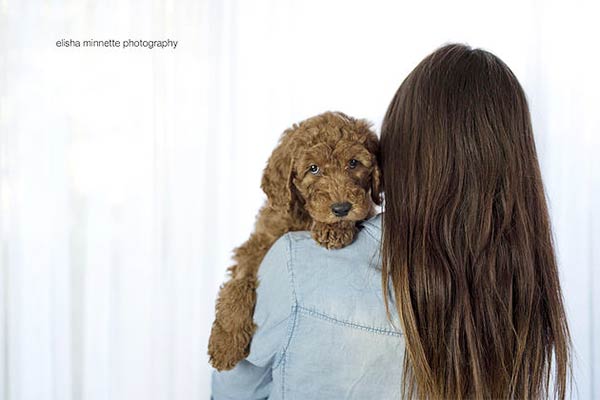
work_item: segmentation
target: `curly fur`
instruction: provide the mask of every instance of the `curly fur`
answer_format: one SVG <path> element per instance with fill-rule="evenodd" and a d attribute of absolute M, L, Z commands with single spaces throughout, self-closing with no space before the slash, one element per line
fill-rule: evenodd
<path fill-rule="evenodd" d="M 378 140 L 367 121 L 353 118 L 339 112 L 327 112 L 294 125 L 284 132 L 278 145 L 269 159 L 262 178 L 261 187 L 267 196 L 267 201 L 259 211 L 254 231 L 246 242 L 234 251 L 235 265 L 229 268 L 231 279 L 221 287 L 216 304 L 216 315 L 210 336 L 208 350 L 211 364 L 218 370 L 229 370 L 248 355 L 250 342 L 256 327 L 253 322 L 253 313 L 256 300 L 257 270 L 264 256 L 275 241 L 288 231 L 310 230 L 314 239 L 325 248 L 340 248 L 352 242 L 356 231 L 356 223 L 374 214 L 374 204 L 380 204 L 381 178 L 377 159 L 378 149 Z M 351 208 L 347 215 L 340 217 L 332 213 L 332 204 L 350 202 Z M 318 172 L 311 171 L 311 166 L 318 166 Z"/>

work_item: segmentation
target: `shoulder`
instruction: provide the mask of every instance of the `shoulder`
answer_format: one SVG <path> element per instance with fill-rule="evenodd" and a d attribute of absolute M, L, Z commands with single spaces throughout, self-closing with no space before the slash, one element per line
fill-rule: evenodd
<path fill-rule="evenodd" d="M 273 244 L 262 262 L 258 275 L 260 283 L 266 280 L 277 280 L 280 284 L 286 279 L 289 283 L 295 302 L 307 300 L 303 294 L 312 292 L 317 288 L 322 288 L 324 283 L 329 283 L 331 288 L 340 287 L 347 283 L 348 279 L 363 279 L 365 274 L 373 274 L 380 275 L 380 255 L 381 213 L 361 223 L 354 241 L 349 245 L 340 249 L 329 250 L 317 244 L 308 231 L 298 231 L 286 233 Z M 272 279 L 274 275 L 278 275 L 278 279 Z"/>
<path fill-rule="evenodd" d="M 300 251 L 312 251 L 335 256 L 345 253 L 350 253 L 359 251 L 362 246 L 367 245 L 368 246 L 379 245 L 381 238 L 381 218 L 382 214 L 377 214 L 368 220 L 361 222 L 358 226 L 359 230 L 353 243 L 341 249 L 332 250 L 328 250 L 316 243 L 312 237 L 310 232 L 306 231 L 300 231 L 288 232 L 279 239 L 278 242 L 287 242 L 290 252 L 298 253 Z"/>
<path fill-rule="evenodd" d="M 381 213 L 369 219 L 360 223 L 358 232 L 353 243 L 341 249 L 329 250 L 317 244 L 308 231 L 299 231 L 289 232 L 281 236 L 271 247 L 267 253 L 259 271 L 259 277 L 272 273 L 278 264 L 287 268 L 276 268 L 281 272 L 287 271 L 292 277 L 298 272 L 299 266 L 312 270 L 323 267 L 327 269 L 339 262 L 344 266 L 349 262 L 356 264 L 368 258 L 370 262 L 363 263 L 364 266 L 378 263 L 379 259 L 372 259 L 372 255 L 378 256 L 381 238 Z"/>
<path fill-rule="evenodd" d="M 381 242 L 381 214 L 362 223 L 353 243 L 341 249 L 328 250 L 318 245 L 312 238 L 309 232 L 290 232 L 280 239 L 278 245 L 286 248 L 288 260 L 288 274 L 295 304 L 299 311 L 339 322 L 366 326 L 379 330 L 389 330 L 390 327 L 386 318 L 382 289 L 380 248 Z"/>
<path fill-rule="evenodd" d="M 306 231 L 289 232 L 280 239 L 278 245 L 286 247 L 288 262 L 288 271 L 294 290 L 298 296 L 297 300 L 301 302 L 307 298 L 302 295 L 323 287 L 326 282 L 332 287 L 341 287 L 349 279 L 353 277 L 360 279 L 360 275 L 370 271 L 376 273 L 378 268 L 380 269 L 379 250 L 380 246 L 380 216 L 375 217 L 360 224 L 359 229 L 352 243 L 342 249 L 327 249 L 319 245 L 312 237 L 310 232 Z"/>

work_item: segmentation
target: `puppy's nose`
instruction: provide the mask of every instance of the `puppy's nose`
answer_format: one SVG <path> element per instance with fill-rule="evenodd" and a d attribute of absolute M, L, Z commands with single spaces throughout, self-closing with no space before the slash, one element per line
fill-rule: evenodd
<path fill-rule="evenodd" d="M 341 217 L 346 216 L 352 207 L 352 205 L 348 202 L 345 202 L 341 203 L 336 203 L 332 204 L 331 209 L 334 215 Z"/>

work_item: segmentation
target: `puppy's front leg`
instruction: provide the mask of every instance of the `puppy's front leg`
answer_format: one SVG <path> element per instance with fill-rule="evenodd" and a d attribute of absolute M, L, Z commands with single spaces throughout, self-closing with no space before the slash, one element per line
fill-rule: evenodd
<path fill-rule="evenodd" d="M 232 278 L 223 285 L 219 292 L 216 304 L 216 313 L 211 332 L 208 349 L 211 364 L 219 371 L 230 370 L 240 361 L 247 357 L 249 353 L 251 340 L 256 327 L 253 321 L 253 314 L 256 302 L 257 274 L 260 263 L 275 239 L 275 236 L 262 235 L 254 232 L 244 244 L 235 250 L 234 260 L 238 263 L 229 269 Z"/>
<path fill-rule="evenodd" d="M 330 224 L 315 221 L 312 226 L 311 230 L 312 236 L 320 245 L 329 249 L 336 249 L 344 247 L 352 242 L 357 231 L 356 225 L 356 221 L 342 221 Z"/>
<path fill-rule="evenodd" d="M 257 280 L 251 276 L 243 276 L 233 278 L 224 284 L 220 290 L 216 305 L 216 315 L 211 332 L 208 349 L 211 364 L 219 371 L 230 370 L 240 361 L 247 357 L 249 353 L 249 346 L 256 327 L 253 321 L 253 312 L 256 299 Z"/>

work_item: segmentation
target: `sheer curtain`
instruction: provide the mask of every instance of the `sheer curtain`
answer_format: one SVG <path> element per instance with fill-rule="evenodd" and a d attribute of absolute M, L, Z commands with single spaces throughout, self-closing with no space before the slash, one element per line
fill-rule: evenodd
<path fill-rule="evenodd" d="M 373 120 L 377 127 L 397 86 L 422 57 L 444 42 L 460 41 L 492 50 L 508 63 L 522 82 L 529 97 L 540 158 L 552 213 L 564 292 L 577 354 L 574 398 L 594 399 L 600 396 L 600 208 L 599 122 L 600 96 L 597 13 L 592 2 L 505 1 L 496 5 L 475 1 L 433 2 L 234 0 L 75 1 L 2 0 L 0 8 L 0 400 L 148 399 L 208 399 L 210 375 L 205 351 L 216 292 L 228 265 L 231 249 L 246 239 L 263 198 L 259 188 L 261 170 L 280 133 L 291 123 L 330 108 Z M 178 40 L 177 49 L 56 48 L 57 39 Z"/>

